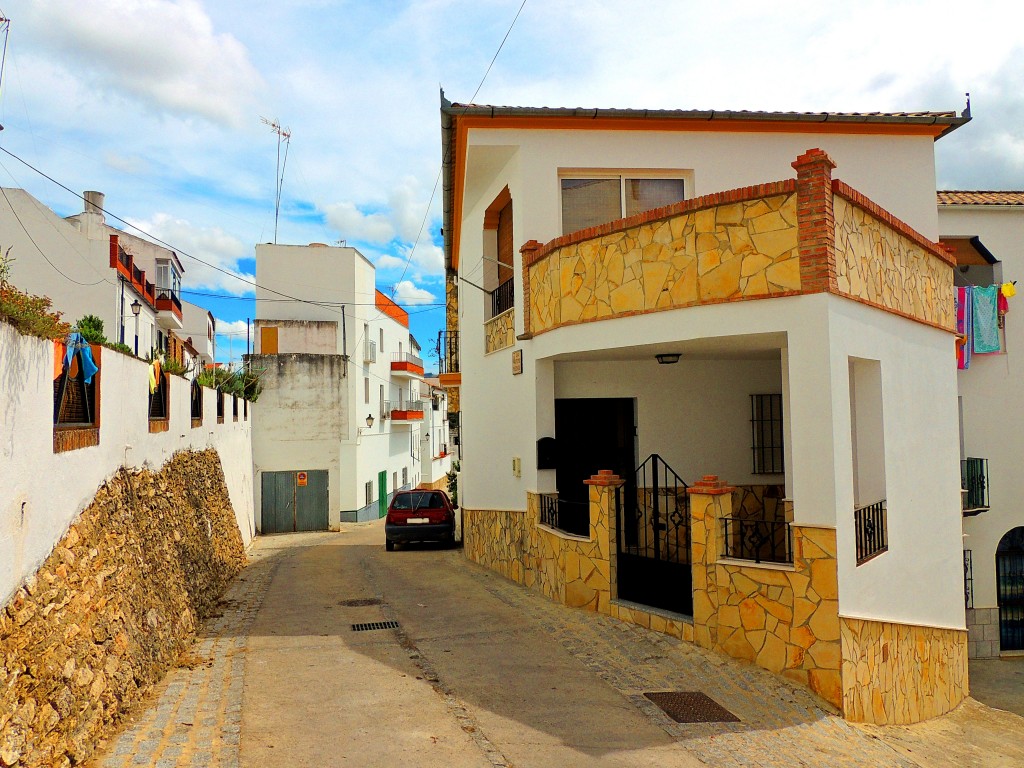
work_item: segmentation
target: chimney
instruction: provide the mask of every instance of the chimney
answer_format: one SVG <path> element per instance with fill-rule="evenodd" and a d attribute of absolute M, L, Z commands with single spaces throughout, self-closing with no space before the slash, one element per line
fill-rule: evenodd
<path fill-rule="evenodd" d="M 103 215 L 104 194 L 97 191 L 86 191 L 82 194 L 85 200 L 85 212 L 88 213 L 98 214 L 102 221 Z"/>

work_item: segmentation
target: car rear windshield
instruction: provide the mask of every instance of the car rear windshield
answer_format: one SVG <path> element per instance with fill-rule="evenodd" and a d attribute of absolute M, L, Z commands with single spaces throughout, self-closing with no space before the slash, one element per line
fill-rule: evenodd
<path fill-rule="evenodd" d="M 412 510 L 424 508 L 440 508 L 444 506 L 442 493 L 434 491 L 425 491 L 421 492 L 414 492 L 397 495 L 394 499 L 391 506 L 392 510 Z"/>

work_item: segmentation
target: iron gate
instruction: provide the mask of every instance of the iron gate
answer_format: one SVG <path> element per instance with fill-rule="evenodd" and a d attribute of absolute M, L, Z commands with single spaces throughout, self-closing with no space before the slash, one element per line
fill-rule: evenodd
<path fill-rule="evenodd" d="M 308 470 L 304 471 L 266 471 L 262 473 L 261 533 L 266 534 L 274 533 L 328 530 L 329 526 L 328 472 L 324 470 Z"/>
<path fill-rule="evenodd" d="M 1000 651 L 1024 650 L 1024 527 L 1014 529 L 1005 535 L 999 545 L 996 555 L 998 601 L 1000 624 Z"/>
<path fill-rule="evenodd" d="M 636 469 L 635 475 L 622 490 L 625 497 L 617 506 L 617 584 L 618 598 L 685 615 L 692 615 L 692 578 L 690 558 L 690 515 L 687 485 L 658 454 L 653 454 Z"/>

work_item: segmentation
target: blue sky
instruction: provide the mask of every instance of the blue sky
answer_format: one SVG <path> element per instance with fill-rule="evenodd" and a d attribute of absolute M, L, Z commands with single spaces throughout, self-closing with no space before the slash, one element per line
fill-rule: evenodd
<path fill-rule="evenodd" d="M 107 209 L 187 253 L 245 279 L 252 279 L 254 244 L 273 240 L 277 138 L 259 118 L 277 119 L 293 133 L 285 173 L 278 242 L 348 242 L 378 264 L 378 286 L 409 308 L 413 332 L 426 350 L 444 321 L 444 302 L 440 191 L 431 196 L 440 166 L 439 87 L 454 101 L 469 101 L 523 0 L 298 1 L 254 4 L 249 0 L 3 0 L 0 12 L 11 20 L 0 108 L 0 145 L 77 191 L 104 191 Z M 937 172 L 940 188 L 1024 189 L 1024 40 L 1015 24 L 1015 4 L 996 2 L 747 2 L 528 0 L 481 90 L 476 102 L 536 106 L 863 111 L 963 109 L 965 91 L 971 91 L 974 121 L 937 144 Z M 253 315 L 251 285 L 185 257 L 185 289 L 230 297 L 184 296 L 211 309 L 227 333 L 217 345 L 238 355 L 244 344 L 244 319 Z M 79 212 L 82 202 L 5 155 L 0 161 L 0 184 L 24 188 L 62 214 Z"/>

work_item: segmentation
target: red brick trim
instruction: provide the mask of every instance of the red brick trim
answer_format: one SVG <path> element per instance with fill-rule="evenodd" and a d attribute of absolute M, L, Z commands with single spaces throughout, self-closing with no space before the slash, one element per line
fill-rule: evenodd
<path fill-rule="evenodd" d="M 760 198 L 794 193 L 797 188 L 797 182 L 793 179 L 779 181 L 708 194 L 651 210 L 563 235 L 548 242 L 535 251 L 528 264 L 524 254 L 524 269 L 540 260 L 555 250 L 576 243 L 626 230 L 644 224 L 723 205 L 740 202 L 748 202 Z M 537 241 L 529 241 L 528 245 Z"/>
<path fill-rule="evenodd" d="M 687 489 L 687 494 L 718 495 L 724 495 L 732 493 L 736 487 L 729 486 L 716 475 L 706 475 Z"/>
<path fill-rule="evenodd" d="M 798 247 L 800 262 L 801 288 L 803 293 L 835 292 L 837 285 L 835 254 L 835 222 L 834 218 L 831 171 L 837 166 L 821 148 L 808 149 L 793 162 L 792 166 L 797 172 L 797 189 Z"/>
<path fill-rule="evenodd" d="M 832 181 L 832 192 L 849 202 L 861 208 L 873 217 L 916 244 L 931 254 L 950 266 L 956 266 L 955 257 L 947 247 L 932 241 L 924 236 L 855 189 L 837 179 Z"/>
<path fill-rule="evenodd" d="M 523 318 L 524 336 L 531 335 L 531 296 L 529 274 L 529 266 L 538 260 L 537 254 L 544 247 L 538 240 L 529 240 L 519 249 L 522 256 L 523 305 L 524 309 Z"/>
<path fill-rule="evenodd" d="M 611 470 L 599 470 L 598 474 L 592 475 L 590 479 L 584 480 L 584 484 L 591 486 L 610 487 L 624 484 L 624 480 L 618 476 Z"/>

